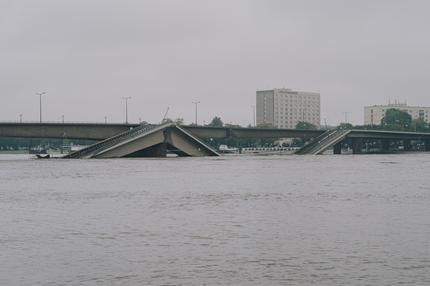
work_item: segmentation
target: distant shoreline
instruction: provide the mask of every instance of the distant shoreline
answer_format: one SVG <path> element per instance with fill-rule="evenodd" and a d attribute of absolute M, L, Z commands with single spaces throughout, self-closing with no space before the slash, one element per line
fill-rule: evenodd
<path fill-rule="evenodd" d="M 2 150 L 1 152 L 0 150 L 0 155 L 3 154 L 29 154 L 28 151 L 29 150 L 13 150 L 5 151 L 7 150 Z"/>

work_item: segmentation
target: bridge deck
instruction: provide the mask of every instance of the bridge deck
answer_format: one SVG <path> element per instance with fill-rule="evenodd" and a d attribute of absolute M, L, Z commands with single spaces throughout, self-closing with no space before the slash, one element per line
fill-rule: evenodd
<path fill-rule="evenodd" d="M 103 124 L 81 123 L 0 123 L 0 137 L 37 138 L 55 138 L 103 140 L 136 127 L 139 124 Z M 185 126 L 180 126 L 183 130 L 200 139 L 218 139 L 231 137 L 244 138 L 315 138 L 327 131 L 325 130 L 308 130 L 286 129 L 270 129 L 230 127 Z M 364 138 L 402 140 L 402 139 L 417 140 L 426 140 L 430 139 L 430 133 L 389 131 L 371 130 L 361 130 L 353 129 L 347 137 Z"/>

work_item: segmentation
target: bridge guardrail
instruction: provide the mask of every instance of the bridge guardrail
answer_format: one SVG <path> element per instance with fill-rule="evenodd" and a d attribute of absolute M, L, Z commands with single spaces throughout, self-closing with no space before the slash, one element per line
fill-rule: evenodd
<path fill-rule="evenodd" d="M 339 138 L 341 138 L 351 131 L 351 130 L 347 129 L 345 130 L 329 130 L 318 137 L 298 151 L 297 150 L 296 154 L 318 154 L 326 149 L 331 145 L 335 143 Z"/>
<path fill-rule="evenodd" d="M 123 138 L 134 131 L 138 131 L 135 129 L 140 129 L 145 127 L 147 125 L 141 125 L 139 126 L 134 128 L 130 130 L 128 130 L 124 132 L 109 138 L 102 141 L 89 146 L 89 147 L 80 150 L 64 156 L 64 158 L 75 158 L 80 156 L 84 156 L 84 154 L 89 154 L 99 149 L 104 148 L 109 144 L 115 143 L 118 140 Z"/>

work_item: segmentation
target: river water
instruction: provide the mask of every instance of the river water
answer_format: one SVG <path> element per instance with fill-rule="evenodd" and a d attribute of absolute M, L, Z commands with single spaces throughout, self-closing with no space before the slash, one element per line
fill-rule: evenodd
<path fill-rule="evenodd" d="M 398 285 L 430 285 L 430 153 L 404 155 L 291 156 L 147 159 L 81 160 L 32 160 L 24 156 L 0 156 L 0 285 Z"/>

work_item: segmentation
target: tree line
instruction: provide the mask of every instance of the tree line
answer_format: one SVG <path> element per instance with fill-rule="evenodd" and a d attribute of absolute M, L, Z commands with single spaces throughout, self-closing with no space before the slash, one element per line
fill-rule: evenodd
<path fill-rule="evenodd" d="M 379 124 L 367 125 L 353 125 L 349 123 L 342 123 L 335 127 L 341 129 L 352 129 L 380 130 L 403 131 L 430 132 L 430 124 L 425 121 L 424 118 L 412 119 L 412 116 L 407 112 L 395 108 L 387 110 L 384 117 Z M 31 139 L 9 138 L 0 138 L 0 150 L 15 150 L 25 148 L 38 147 L 36 146 L 59 148 L 64 145 L 71 144 L 88 144 L 92 143 L 91 141 L 77 140 L 47 139 Z M 217 148 L 222 144 L 237 147 L 268 147 L 273 146 L 276 139 L 260 138 L 233 138 L 205 140 L 208 145 Z M 210 123 L 204 126 L 213 127 L 227 127 L 234 128 L 243 126 L 235 124 L 226 124 L 220 117 L 215 116 Z M 319 127 L 308 122 L 301 121 L 296 124 L 295 129 L 308 130 L 318 129 Z M 307 138 L 301 139 L 297 138 L 292 140 L 289 144 L 293 146 L 301 146 Z M 182 126 L 184 122 L 182 118 L 175 119 L 177 120 L 167 119 L 163 120 L 163 123 L 168 122 L 174 122 Z M 256 128 L 273 128 L 272 124 L 258 124 Z M 249 125 L 246 127 L 250 128 L 253 126 Z"/>

